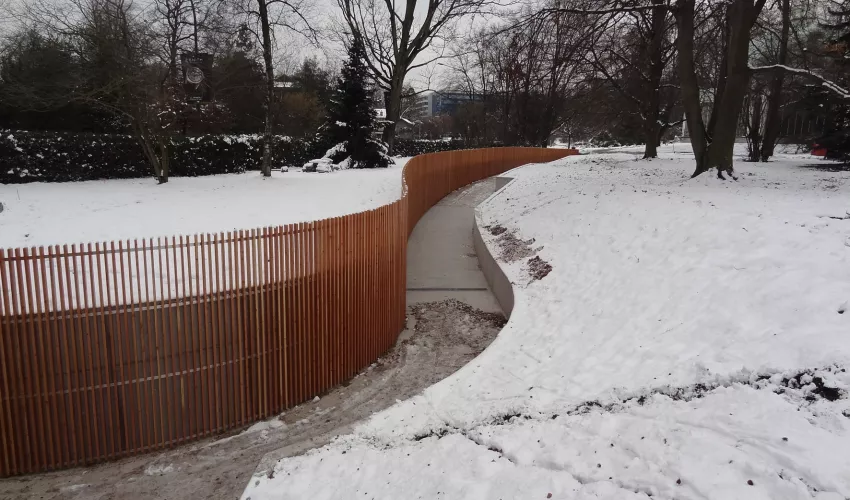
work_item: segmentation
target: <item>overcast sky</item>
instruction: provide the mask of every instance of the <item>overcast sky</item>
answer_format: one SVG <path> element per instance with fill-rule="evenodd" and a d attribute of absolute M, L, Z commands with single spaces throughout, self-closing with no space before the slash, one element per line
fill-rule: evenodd
<path fill-rule="evenodd" d="M 297 64 L 306 57 L 315 56 L 340 64 L 345 55 L 341 46 L 333 40 L 332 29 L 334 20 L 339 20 L 339 8 L 336 0 L 313 0 L 312 17 L 316 23 L 327 35 L 321 47 L 312 46 L 303 37 L 279 32 L 277 37 L 284 42 L 278 44 L 288 59 Z M 429 88 L 441 88 L 448 83 L 449 78 L 448 71 L 444 65 L 447 61 L 432 64 L 426 67 L 415 69 L 408 77 L 407 83 L 411 84 L 418 90 Z M 480 16 L 466 18 L 461 21 L 457 30 L 460 35 L 468 35 L 488 23 L 498 22 L 501 16 L 497 15 L 484 18 Z M 508 5 L 512 8 L 521 3 L 533 3 L 537 0 L 502 0 L 502 4 Z M 420 55 L 418 61 L 433 59 L 439 53 L 433 50 Z M 427 0 L 418 0 L 417 11 L 424 12 L 427 5 Z M 506 12 L 509 8 L 502 8 L 500 12 Z M 448 54 L 450 50 L 445 50 L 443 54 Z"/>
<path fill-rule="evenodd" d="M 339 8 L 336 0 L 304 0 L 309 6 L 308 14 L 312 25 L 321 31 L 324 35 L 319 46 L 310 43 L 302 36 L 280 27 L 276 29 L 276 50 L 275 59 L 278 66 L 275 72 L 282 73 L 297 67 L 306 57 L 316 57 L 336 67 L 340 66 L 345 56 L 344 51 L 333 32 L 334 21 L 339 19 Z M 407 81 L 419 90 L 426 88 L 441 88 L 448 82 L 447 71 L 439 62 L 414 70 Z M 0 31 L 10 32 L 17 23 L 8 14 L 26 4 L 27 0 L 0 0 Z M 486 19 L 480 17 L 463 19 L 458 30 L 461 34 L 471 34 L 476 28 L 485 24 L 498 21 L 499 16 L 492 16 Z M 432 59 L 437 53 L 433 51 L 421 54 L 418 61 Z M 534 2 L 538 0 L 499 0 L 504 3 L 515 5 L 522 2 Z M 145 6 L 150 4 L 153 0 L 133 0 L 137 6 Z M 418 0 L 417 11 L 423 11 L 427 4 L 427 0 Z M 69 0 L 46 0 L 55 1 L 57 5 L 65 3 Z"/>

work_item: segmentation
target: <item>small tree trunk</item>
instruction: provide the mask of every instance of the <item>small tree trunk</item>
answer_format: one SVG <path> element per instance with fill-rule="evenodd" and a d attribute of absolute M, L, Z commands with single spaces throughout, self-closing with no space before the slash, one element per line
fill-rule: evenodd
<path fill-rule="evenodd" d="M 775 145 L 779 135 L 781 123 L 780 112 L 782 104 L 782 93 L 785 75 L 785 71 L 774 71 L 769 86 L 763 143 L 761 147 L 760 155 L 761 161 L 766 162 L 774 153 Z M 784 66 L 787 62 L 787 58 L 791 19 L 790 8 L 790 0 L 782 0 L 782 25 L 780 37 L 780 43 L 777 63 Z"/>
<path fill-rule="evenodd" d="M 164 138 L 157 136 L 155 145 L 150 133 L 146 126 L 140 123 L 138 118 L 134 119 L 133 129 L 136 140 L 142 148 L 144 156 L 153 170 L 154 176 L 159 184 L 163 184 L 168 182 L 169 167 L 168 166 L 168 149 Z M 158 147 L 159 153 L 157 151 Z"/>
<path fill-rule="evenodd" d="M 160 165 L 159 170 L 160 170 L 159 183 L 162 184 L 167 183 L 169 179 L 170 169 L 170 160 L 168 146 L 168 141 L 166 137 L 160 136 L 157 139 L 159 150 L 159 161 Z"/>
<path fill-rule="evenodd" d="M 260 19 L 263 43 L 263 55 L 265 70 L 265 78 L 266 90 L 264 98 L 264 120 L 263 143 L 263 152 L 261 170 L 264 177 L 271 177 L 271 146 L 273 130 L 274 74 L 272 56 L 272 52 L 267 0 L 257 0 Z"/>
<path fill-rule="evenodd" d="M 753 91 L 751 98 L 750 108 L 750 120 L 748 137 L 749 145 L 749 161 L 758 162 L 761 149 L 761 135 L 762 103 L 761 88 L 756 87 Z"/>

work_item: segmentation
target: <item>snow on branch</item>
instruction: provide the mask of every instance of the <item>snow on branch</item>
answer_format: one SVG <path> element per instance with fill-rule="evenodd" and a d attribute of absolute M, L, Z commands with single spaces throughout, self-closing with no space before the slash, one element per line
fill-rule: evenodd
<path fill-rule="evenodd" d="M 759 66 L 755 67 L 749 66 L 750 70 L 755 72 L 766 71 L 771 71 L 778 70 L 800 75 L 816 80 L 825 88 L 845 99 L 850 99 L 850 92 L 832 81 L 825 78 L 809 70 L 801 69 L 778 64 L 773 65 Z"/>

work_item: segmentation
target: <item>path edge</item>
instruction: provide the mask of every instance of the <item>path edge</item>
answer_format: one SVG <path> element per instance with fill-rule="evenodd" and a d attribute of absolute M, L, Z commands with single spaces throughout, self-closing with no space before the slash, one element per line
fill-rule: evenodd
<path fill-rule="evenodd" d="M 514 298 L 513 285 L 491 252 L 481 235 L 480 222 L 481 208 L 487 204 L 495 197 L 501 194 L 515 178 L 506 176 L 496 176 L 496 191 L 474 208 L 473 236 L 474 249 L 479 261 L 479 265 L 491 291 L 496 298 L 506 318 L 510 318 L 514 305 Z"/>

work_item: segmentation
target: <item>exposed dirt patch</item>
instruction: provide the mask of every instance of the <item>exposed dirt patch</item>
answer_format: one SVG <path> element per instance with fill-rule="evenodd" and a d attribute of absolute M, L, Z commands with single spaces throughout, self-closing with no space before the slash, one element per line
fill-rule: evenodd
<path fill-rule="evenodd" d="M 536 256 L 529 259 L 528 266 L 529 273 L 533 280 L 541 280 L 551 272 L 552 268 L 551 264 L 537 256 Z"/>
<path fill-rule="evenodd" d="M 506 228 L 500 225 L 497 225 L 493 226 L 486 226 L 486 227 L 492 235 L 497 236 L 502 234 L 506 232 L 507 230 Z"/>
<path fill-rule="evenodd" d="M 499 255 L 499 259 L 505 262 L 512 262 L 526 258 L 534 255 L 535 251 L 531 246 L 535 241 L 534 239 L 524 240 L 517 237 L 515 231 L 506 231 L 500 233 L 500 235 L 495 241 L 498 246 L 500 251 Z"/>
<path fill-rule="evenodd" d="M 837 386 L 845 386 L 848 379 L 846 369 L 838 365 L 832 365 L 817 369 L 806 369 L 777 374 L 768 374 L 730 379 L 720 383 L 700 383 L 684 386 L 666 386 L 651 388 L 624 399 L 603 403 L 596 400 L 585 401 L 564 412 L 565 415 L 582 415 L 592 411 L 609 412 L 621 412 L 633 403 L 642 406 L 651 400 L 653 395 L 662 395 L 676 401 L 689 401 L 703 398 L 719 388 L 737 385 L 745 385 L 757 390 L 769 390 L 801 406 L 810 405 L 825 401 L 831 403 L 847 400 L 849 392 Z M 557 419 L 563 415 L 557 413 L 548 415 L 537 413 L 529 414 L 513 411 L 503 414 L 494 416 L 482 425 L 497 426 L 510 424 L 519 420 L 528 420 Z M 442 438 L 450 434 L 461 434 L 469 438 L 476 429 L 462 429 L 447 423 L 413 437 L 416 441 L 432 437 Z M 844 410 L 841 414 L 850 419 L 850 411 Z"/>
<path fill-rule="evenodd" d="M 505 322 L 503 315 L 483 312 L 450 298 L 446 301 L 416 304 L 408 310 L 408 328 L 394 347 L 372 365 L 350 381 L 332 390 L 320 398 L 291 409 L 275 419 L 257 424 L 247 431 L 194 444 L 157 454 L 147 455 L 92 467 L 0 480 L 0 499 L 201 499 L 237 499 L 267 453 L 279 457 L 296 455 L 325 444 L 337 435 L 349 432 L 356 422 L 411 396 L 453 373 L 471 360 L 492 342 Z"/>

